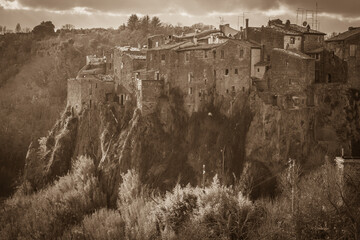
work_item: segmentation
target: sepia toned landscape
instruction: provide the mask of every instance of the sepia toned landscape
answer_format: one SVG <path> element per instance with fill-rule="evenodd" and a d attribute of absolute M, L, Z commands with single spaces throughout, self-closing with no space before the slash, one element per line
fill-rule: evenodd
<path fill-rule="evenodd" d="M 187 3 L 152 1 L 147 3 L 105 0 L 102 4 L 93 2 L 0 0 L 0 239 L 126 239 L 130 240 L 193 239 L 334 239 L 360 239 L 360 35 L 359 2 L 350 0 L 340 3 L 278 1 L 273 3 L 260 1 L 256 4 L 245 1 L 227 1 L 223 4 L 199 0 Z"/>

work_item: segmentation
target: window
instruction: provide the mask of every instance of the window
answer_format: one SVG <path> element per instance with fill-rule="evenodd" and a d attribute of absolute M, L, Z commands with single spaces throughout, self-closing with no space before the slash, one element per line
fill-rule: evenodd
<path fill-rule="evenodd" d="M 95 88 L 97 88 L 97 82 L 95 85 Z"/>
<path fill-rule="evenodd" d="M 190 58 L 190 53 L 186 52 L 185 55 L 185 61 L 188 62 Z"/>
<path fill-rule="evenodd" d="M 290 37 L 290 44 L 295 44 L 295 37 Z"/>
<path fill-rule="evenodd" d="M 223 55 L 225 55 L 224 50 L 221 50 L 221 59 L 224 59 L 225 56 Z"/>
<path fill-rule="evenodd" d="M 92 100 L 89 100 L 89 108 L 93 107 L 92 106 Z"/>
<path fill-rule="evenodd" d="M 239 57 L 242 58 L 244 57 L 244 50 L 242 49 L 240 49 L 239 53 Z"/>
<path fill-rule="evenodd" d="M 150 61 L 152 61 L 153 57 L 153 56 L 150 52 Z"/>
<path fill-rule="evenodd" d="M 207 50 L 204 50 L 204 58 L 208 58 L 208 54 Z"/>
<path fill-rule="evenodd" d="M 257 68 L 257 72 L 260 72 L 260 68 Z"/>
<path fill-rule="evenodd" d="M 159 47 L 159 42 L 155 42 L 155 47 Z"/>
<path fill-rule="evenodd" d="M 158 70 L 156 73 L 155 71 L 155 78 L 156 80 L 160 80 L 160 75 Z"/>
<path fill-rule="evenodd" d="M 235 92 L 235 86 L 232 86 L 232 92 Z"/>
<path fill-rule="evenodd" d="M 188 94 L 191 95 L 192 95 L 193 92 L 191 86 L 188 90 Z"/>
<path fill-rule="evenodd" d="M 225 75 L 229 75 L 229 69 L 225 69 Z"/>
<path fill-rule="evenodd" d="M 216 56 L 216 50 L 214 50 L 213 53 L 213 57 L 215 60 Z"/>
<path fill-rule="evenodd" d="M 161 61 L 165 61 L 165 54 L 162 54 L 161 57 Z"/>
<path fill-rule="evenodd" d="M 351 45 L 350 46 L 350 51 L 349 55 L 352 57 L 355 57 L 356 55 L 356 48 L 357 46 L 353 44 Z"/>
<path fill-rule="evenodd" d="M 229 92 L 229 90 L 227 88 L 226 91 L 227 95 Z"/>
<path fill-rule="evenodd" d="M 267 55 L 267 61 L 270 61 L 270 55 Z"/>
<path fill-rule="evenodd" d="M 245 92 L 245 87 L 242 87 L 242 91 Z"/>
<path fill-rule="evenodd" d="M 285 64 L 285 66 L 289 66 L 289 63 L 286 59 Z"/>
<path fill-rule="evenodd" d="M 237 74 L 238 74 L 238 69 L 236 68 L 234 73 Z"/>
<path fill-rule="evenodd" d="M 292 80 L 290 79 L 288 81 L 290 86 L 292 84 Z"/>
<path fill-rule="evenodd" d="M 199 91 L 198 96 L 201 97 L 201 91 Z"/>
<path fill-rule="evenodd" d="M 190 83 L 192 80 L 193 75 L 192 72 L 189 72 L 188 75 L 188 82 Z"/>
<path fill-rule="evenodd" d="M 214 78 L 216 78 L 216 70 L 214 70 Z"/>
<path fill-rule="evenodd" d="M 204 79 L 204 84 L 207 85 L 207 79 Z"/>

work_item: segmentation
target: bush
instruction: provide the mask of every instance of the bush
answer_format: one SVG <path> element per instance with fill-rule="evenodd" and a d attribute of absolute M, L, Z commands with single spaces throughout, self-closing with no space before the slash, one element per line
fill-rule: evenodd
<path fill-rule="evenodd" d="M 125 224 L 121 216 L 118 211 L 103 208 L 90 215 L 85 217 L 80 225 L 73 228 L 68 232 L 64 234 L 63 239 L 95 239 L 99 240 L 116 239 L 123 239 L 125 232 Z"/>
<path fill-rule="evenodd" d="M 80 157 L 74 165 L 73 171 L 66 176 L 62 177 L 51 186 L 34 194 L 26 195 L 20 193 L 9 199 L 5 202 L 0 215 L 0 238 L 5 239 L 26 239 L 30 238 L 39 239 L 54 239 L 62 235 L 67 228 L 81 221 L 84 215 L 90 213 L 99 208 L 105 205 L 106 200 L 104 194 L 100 191 L 99 183 L 95 175 L 95 167 L 92 160 L 86 157 Z"/>

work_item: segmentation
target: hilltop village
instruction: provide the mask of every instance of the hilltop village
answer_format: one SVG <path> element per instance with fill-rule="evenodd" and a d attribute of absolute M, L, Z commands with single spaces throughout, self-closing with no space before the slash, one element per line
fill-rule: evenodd
<path fill-rule="evenodd" d="M 225 115 L 231 115 L 233 102 L 241 95 L 246 95 L 255 90 L 265 103 L 283 109 L 291 110 L 315 107 L 320 100 L 316 90 L 320 87 L 342 87 L 360 89 L 360 28 L 350 27 L 347 31 L 326 40 L 325 33 L 311 29 L 309 25 L 305 27 L 276 19 L 268 22 L 267 26 L 257 27 L 250 27 L 246 18 L 246 27 L 238 31 L 225 24 L 216 29 L 195 32 L 188 34 L 164 36 L 158 35 L 149 37 L 147 46 L 136 48 L 128 46 L 115 47 L 113 51 L 101 57 L 87 55 L 86 64 L 79 72 L 76 78 L 68 80 L 68 103 L 74 114 L 78 114 L 85 108 L 91 109 L 104 102 L 115 102 L 124 107 L 129 101 L 135 101 L 142 114 L 146 115 L 155 111 L 159 98 L 169 95 L 172 90 L 178 89 L 183 96 L 184 108 L 189 115 L 202 110 L 210 103 L 220 106 Z"/>

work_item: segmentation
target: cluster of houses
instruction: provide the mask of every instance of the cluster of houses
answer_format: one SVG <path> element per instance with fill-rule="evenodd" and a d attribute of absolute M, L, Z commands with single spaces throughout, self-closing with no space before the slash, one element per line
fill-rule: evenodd
<path fill-rule="evenodd" d="M 268 22 L 268 26 L 250 27 L 247 19 L 245 28 L 239 31 L 232 28 L 227 24 L 215 29 L 187 34 L 166 36 L 158 35 L 149 37 L 147 47 L 142 49 L 130 47 L 116 47 L 114 51 L 103 57 L 88 56 L 86 66 L 80 70 L 76 78 L 68 80 L 68 103 L 78 115 L 84 108 L 96 108 L 97 104 L 110 101 L 124 105 L 132 99 L 136 99 L 137 105 L 144 115 L 154 112 L 160 97 L 169 95 L 171 90 L 178 89 L 183 95 L 184 107 L 189 114 L 200 111 L 210 102 L 218 104 L 229 111 L 236 98 L 253 90 L 258 91 L 266 103 L 275 105 L 282 109 L 295 109 L 313 106 L 316 102 L 311 86 L 315 84 L 324 84 L 339 83 L 348 84 L 351 88 L 360 89 L 360 28 L 351 28 L 347 31 L 327 40 L 323 39 L 326 34 L 312 29 L 308 26 L 304 27 L 277 19 Z"/>

